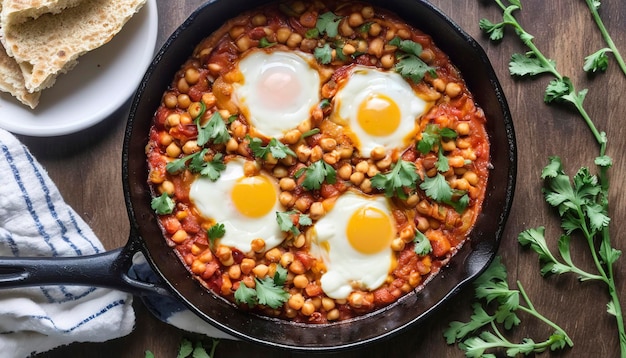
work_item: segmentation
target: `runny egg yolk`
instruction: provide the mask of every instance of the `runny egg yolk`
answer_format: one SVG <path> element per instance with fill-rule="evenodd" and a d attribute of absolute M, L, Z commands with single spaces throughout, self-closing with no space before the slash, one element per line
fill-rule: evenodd
<path fill-rule="evenodd" d="M 277 194 L 275 188 L 265 176 L 260 176 L 243 177 L 238 179 L 232 189 L 231 194 L 231 198 L 234 205 L 239 212 L 246 217 L 257 218 L 261 217 L 269 213 L 275 205 Z"/>
<path fill-rule="evenodd" d="M 399 127 L 401 120 L 401 114 L 399 106 L 395 102 L 395 101 L 386 95 L 378 93 L 374 93 L 366 97 L 360 104 L 357 110 L 357 120 L 361 128 L 367 133 L 374 136 L 387 136 L 395 132 Z"/>
<path fill-rule="evenodd" d="M 355 211 L 349 219 L 346 228 L 346 233 L 347 239 L 351 246 L 357 251 L 363 254 L 374 254 L 388 248 L 394 235 L 394 231 L 391 218 L 384 212 L 376 207 L 362 207 Z"/>
<path fill-rule="evenodd" d="M 297 99 L 302 91 L 301 81 L 299 80 L 295 69 L 287 66 L 269 66 L 257 80 L 256 90 L 264 106 L 269 109 L 279 110 L 284 108 L 286 104 L 297 102 Z"/>

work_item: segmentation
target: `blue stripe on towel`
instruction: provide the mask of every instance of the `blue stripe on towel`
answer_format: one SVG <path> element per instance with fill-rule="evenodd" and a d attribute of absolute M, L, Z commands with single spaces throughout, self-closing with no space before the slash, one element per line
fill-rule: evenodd
<path fill-rule="evenodd" d="M 34 221 L 38 231 L 50 248 L 53 256 L 58 256 L 58 253 L 53 245 L 51 245 L 49 235 L 45 231 L 37 213 L 33 208 L 33 204 L 29 195 L 26 190 L 19 171 L 15 165 L 13 157 L 10 152 L 7 146 L 3 144 L 2 146 L 2 150 L 9 165 L 14 178 L 21 192 L 29 213 Z"/>
<path fill-rule="evenodd" d="M 61 236 L 64 241 L 72 248 L 77 255 L 82 255 L 81 251 L 67 236 L 67 229 L 63 223 L 59 218 L 54 205 L 50 196 L 50 189 L 45 181 L 32 156 L 24 146 L 23 148 L 24 152 L 28 161 L 31 165 L 32 170 L 38 180 L 42 190 L 45 195 L 46 203 L 51 216 L 55 221 L 59 227 L 61 231 Z M 51 243 L 48 244 L 52 245 Z"/>
<path fill-rule="evenodd" d="M 14 256 L 18 256 L 19 254 L 19 249 L 10 232 L 6 231 L 3 229 L 0 233 L 0 241 L 2 242 L 6 242 L 11 251 Z"/>
<path fill-rule="evenodd" d="M 99 317 L 116 307 L 121 306 L 126 304 L 126 301 L 122 299 L 112 302 L 97 312 L 84 319 L 73 326 L 62 330 L 60 330 L 52 319 L 48 316 L 24 316 L 31 319 L 38 320 L 42 320 L 47 321 L 51 323 L 55 330 L 65 334 L 72 332 L 77 329 L 83 326 L 93 320 Z M 1 332 L 0 331 L 0 335 L 9 335 L 23 332 L 9 331 Z"/>
<path fill-rule="evenodd" d="M 93 249 L 93 253 L 100 253 L 101 251 L 97 245 L 85 235 L 81 227 L 79 226 L 75 216 L 74 215 L 72 210 L 68 209 L 67 213 L 76 232 L 83 240 L 90 244 Z"/>

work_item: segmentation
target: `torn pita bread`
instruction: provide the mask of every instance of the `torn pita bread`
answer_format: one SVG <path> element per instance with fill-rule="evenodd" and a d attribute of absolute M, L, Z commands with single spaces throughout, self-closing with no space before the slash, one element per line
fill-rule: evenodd
<path fill-rule="evenodd" d="M 57 14 L 45 13 L 34 19 L 17 24 L 9 23 L 2 30 L 3 34 L 2 41 L 7 51 L 18 63 L 24 77 L 26 89 L 33 94 L 53 85 L 58 75 L 68 71 L 77 63 L 78 57 L 109 42 L 121 29 L 126 22 L 145 4 L 146 0 L 82 0 L 78 5 L 65 9 Z"/>
<path fill-rule="evenodd" d="M 0 28 L 4 28 L 7 24 L 19 24 L 31 19 L 35 19 L 44 14 L 49 13 L 56 14 L 67 8 L 78 5 L 82 0 L 1 0 L 3 12 L 0 15 Z"/>
<path fill-rule="evenodd" d="M 26 90 L 24 83 L 24 78 L 20 68 L 16 61 L 7 54 L 3 46 L 0 43 L 0 90 L 9 93 L 18 99 L 19 101 L 33 109 L 39 104 L 40 92 L 31 93 Z"/>

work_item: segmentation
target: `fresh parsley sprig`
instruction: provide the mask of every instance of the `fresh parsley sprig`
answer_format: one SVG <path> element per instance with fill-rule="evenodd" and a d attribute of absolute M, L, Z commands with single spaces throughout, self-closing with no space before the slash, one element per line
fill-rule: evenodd
<path fill-rule="evenodd" d="M 330 184 L 334 184 L 336 181 L 336 170 L 329 164 L 322 160 L 318 160 L 307 167 L 299 170 L 295 173 L 295 177 L 299 178 L 304 174 L 304 179 L 301 186 L 308 190 L 315 190 L 320 189 L 323 182 Z"/>
<path fill-rule="evenodd" d="M 294 236 L 300 235 L 300 231 L 299 227 L 312 225 L 312 220 L 307 214 L 303 214 L 294 210 L 284 212 L 276 212 L 276 219 L 281 231 L 290 232 Z"/>
<path fill-rule="evenodd" d="M 452 189 L 449 183 L 441 173 L 438 173 L 432 177 L 425 176 L 423 181 L 420 185 L 420 188 L 425 191 L 425 195 L 439 203 L 443 203 L 451 206 L 459 213 L 463 212 L 469 204 L 469 197 L 466 191 Z M 458 196 L 458 199 L 454 200 L 454 196 Z"/>
<path fill-rule="evenodd" d="M 258 304 L 268 306 L 275 309 L 281 307 L 289 298 L 289 293 L 283 288 L 287 275 L 287 270 L 280 265 L 277 265 L 273 278 L 265 277 L 261 279 L 255 278 L 255 288 L 250 288 L 241 282 L 234 295 L 236 302 L 248 304 L 249 307 L 253 307 Z"/>
<path fill-rule="evenodd" d="M 203 150 L 175 160 L 166 164 L 166 170 L 170 173 L 176 173 L 186 169 L 186 168 L 195 173 L 198 173 L 202 176 L 207 176 L 210 180 L 215 181 L 220 177 L 221 172 L 225 170 L 226 166 L 224 162 L 223 155 L 220 153 L 215 154 L 212 159 L 208 162 L 204 159 L 208 151 L 208 148 L 204 148 Z"/>
<path fill-rule="evenodd" d="M 585 58 L 584 70 L 594 72 L 597 70 L 605 71 L 608 64 L 608 58 L 607 53 L 612 53 L 624 75 L 626 75 L 626 64 L 619 51 L 614 43 L 599 14 L 598 11 L 601 5 L 600 0 L 585 0 L 585 1 L 598 28 L 609 48 L 603 48 L 590 55 Z"/>
<path fill-rule="evenodd" d="M 198 116 L 195 120 L 198 132 L 197 145 L 202 146 L 210 142 L 217 144 L 226 143 L 231 137 L 225 123 L 220 114 L 216 110 L 205 125 L 200 124 L 202 115 Z M 203 102 L 200 103 L 204 106 Z"/>
<path fill-rule="evenodd" d="M 509 5 L 504 5 L 503 0 L 493 0 L 503 10 L 503 21 L 496 24 L 484 19 L 479 22 L 480 28 L 489 33 L 492 40 L 500 40 L 503 36 L 505 27 L 510 26 L 530 51 L 524 55 L 514 54 L 511 58 L 509 69 L 512 76 L 536 76 L 540 74 L 548 74 L 554 77 L 547 87 L 544 96 L 545 103 L 561 103 L 573 105 L 583 119 L 599 146 L 599 154 L 594 161 L 599 171 L 597 176 L 592 176 L 587 168 L 581 168 L 570 184 L 570 179 L 563 171 L 560 160 L 553 158 L 543 171 L 542 176 L 546 184 L 544 191 L 546 201 L 557 209 L 561 218 L 561 225 L 566 234 L 558 242 L 560 255 L 564 262 L 560 262 L 549 252 L 541 227 L 525 231 L 519 235 L 518 240 L 523 245 L 529 246 L 539 254 L 540 261 L 543 263 L 542 274 L 571 272 L 578 274 L 581 280 L 599 279 L 607 285 L 610 301 L 607 305 L 607 312 L 615 317 L 617 325 L 622 358 L 626 358 L 626 333 L 623 316 L 615 281 L 614 266 L 621 253 L 612 247 L 609 225 L 609 183 L 608 170 L 612 164 L 611 158 L 606 155 L 607 137 L 605 133 L 598 131 L 583 105 L 587 90 L 576 91 L 571 80 L 557 71 L 555 61 L 549 59 L 535 46 L 532 35 L 524 30 L 512 13 L 521 9 L 520 0 L 509 0 Z M 571 259 L 568 235 L 575 231 L 580 231 L 586 240 L 598 274 L 588 274 L 576 268 Z M 586 0 L 597 22 L 597 9 L 600 4 L 598 0 Z M 600 29 L 605 36 L 605 30 L 601 25 Z"/>
<path fill-rule="evenodd" d="M 175 206 L 175 202 L 168 194 L 164 192 L 159 197 L 154 197 L 151 201 L 151 207 L 157 214 L 162 215 L 168 214 L 172 213 Z"/>
<path fill-rule="evenodd" d="M 439 172 L 445 172 L 449 170 L 448 160 L 443 150 L 442 141 L 446 139 L 455 139 L 458 135 L 453 129 L 446 127 L 442 128 L 435 124 L 428 124 L 422 134 L 422 138 L 417 143 L 417 148 L 422 154 L 426 154 L 436 148 L 437 149 L 438 159 L 435 164 Z"/>
<path fill-rule="evenodd" d="M 432 247 L 430 243 L 430 241 L 426 236 L 425 234 L 418 230 L 416 230 L 415 236 L 413 240 L 414 244 L 414 250 L 416 254 L 421 256 L 426 255 L 432 252 Z"/>
<path fill-rule="evenodd" d="M 415 83 L 419 83 L 428 72 L 432 77 L 437 77 L 436 71 L 433 67 L 429 66 L 419 57 L 423 49 L 421 45 L 411 40 L 403 40 L 398 37 L 396 37 L 389 41 L 389 45 L 397 46 L 399 51 L 396 56 L 398 61 L 394 67 L 395 71 L 401 74 L 402 77 L 409 79 Z"/>
<path fill-rule="evenodd" d="M 405 189 L 406 187 L 409 191 L 417 189 L 416 188 L 419 178 L 415 164 L 411 162 L 400 159 L 392 166 L 391 171 L 385 174 L 377 173 L 371 180 L 371 184 L 376 188 L 384 191 L 384 192 L 387 197 L 391 197 L 395 196 L 401 199 L 406 199 L 407 195 Z"/>
<path fill-rule="evenodd" d="M 271 154 L 274 158 L 279 159 L 283 159 L 289 155 L 295 157 L 296 155 L 294 151 L 283 143 L 274 138 L 271 139 L 266 146 L 263 146 L 263 141 L 259 138 L 256 137 L 252 138 L 248 136 L 249 146 L 255 156 L 263 159 L 267 159 L 268 154 Z"/>
<path fill-rule="evenodd" d="M 517 290 L 510 288 L 507 279 L 507 272 L 499 257 L 496 257 L 484 273 L 474 282 L 475 296 L 478 300 L 473 306 L 473 313 L 468 322 L 455 321 L 450 323 L 444 335 L 448 344 L 458 343 L 458 347 L 465 352 L 467 357 L 497 357 L 491 351 L 495 349 L 505 349 L 507 357 L 515 357 L 521 354 L 539 353 L 548 349 L 555 350 L 573 346 L 573 342 L 563 329 L 537 311 L 532 302 L 525 292 L 520 282 L 517 280 Z M 505 337 L 500 327 L 508 330 L 522 323 L 517 312 L 523 312 L 536 318 L 553 328 L 556 332 L 543 342 L 536 342 L 529 338 L 525 338 L 519 343 L 512 342 Z M 489 313 L 489 308 L 493 302 L 496 308 Z"/>

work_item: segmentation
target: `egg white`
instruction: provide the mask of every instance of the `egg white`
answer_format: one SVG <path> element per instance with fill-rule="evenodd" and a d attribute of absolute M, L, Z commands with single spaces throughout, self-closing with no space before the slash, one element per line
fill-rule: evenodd
<path fill-rule="evenodd" d="M 337 92 L 334 98 L 334 108 L 330 119 L 343 126 L 356 137 L 355 145 L 359 151 L 361 157 L 369 158 L 372 150 L 377 147 L 384 147 L 388 150 L 408 145 L 411 138 L 415 133 L 418 123 L 417 119 L 424 113 L 428 103 L 416 95 L 409 83 L 402 78 L 398 73 L 385 71 L 374 68 L 358 65 L 351 70 L 346 81 Z M 372 95 L 383 95 L 393 100 L 400 110 L 400 123 L 393 133 L 386 135 L 373 135 L 366 132 L 358 123 L 359 105 Z"/>
<path fill-rule="evenodd" d="M 220 240 L 220 244 L 236 248 L 245 253 L 250 252 L 252 239 L 260 238 L 264 239 L 266 251 L 278 245 L 283 241 L 284 236 L 276 220 L 276 211 L 284 211 L 278 200 L 279 190 L 274 178 L 262 173 L 274 186 L 274 190 L 276 194 L 276 200 L 274 205 L 268 213 L 260 217 L 247 217 L 240 212 L 233 201 L 231 195 L 234 186 L 239 179 L 244 177 L 244 166 L 245 160 L 237 158 L 228 162 L 226 168 L 221 174 L 218 180 L 214 182 L 205 177 L 199 177 L 192 183 L 189 194 L 190 198 L 195 206 L 203 216 L 225 225 L 225 234 Z"/>
<path fill-rule="evenodd" d="M 289 52 L 283 51 L 266 52 L 262 51 L 255 51 L 248 54 L 238 62 L 238 68 L 243 77 L 243 82 L 234 84 L 234 91 L 233 100 L 241 110 L 252 126 L 258 133 L 267 137 L 280 137 L 287 131 L 296 127 L 310 117 L 311 109 L 320 102 L 320 74 L 308 64 L 316 62 L 311 55 L 296 51 Z"/>
<path fill-rule="evenodd" d="M 387 199 L 382 196 L 369 196 L 355 192 L 349 191 L 338 198 L 332 210 L 318 220 L 314 227 L 316 240 L 312 246 L 312 253 L 322 259 L 326 267 L 326 271 L 321 278 L 321 288 L 330 297 L 336 299 L 343 299 L 348 297 L 356 288 L 368 290 L 373 290 L 381 286 L 385 281 L 394 264 L 393 252 L 390 246 L 371 254 L 364 254 L 356 250 L 348 241 L 346 233 L 348 220 L 359 209 L 365 207 L 376 208 L 387 214 L 395 227 Z"/>

